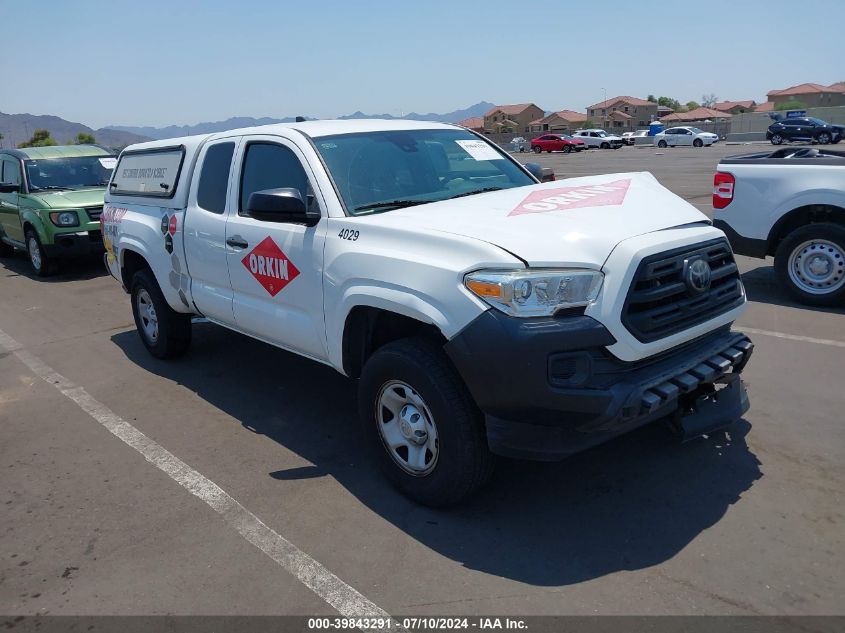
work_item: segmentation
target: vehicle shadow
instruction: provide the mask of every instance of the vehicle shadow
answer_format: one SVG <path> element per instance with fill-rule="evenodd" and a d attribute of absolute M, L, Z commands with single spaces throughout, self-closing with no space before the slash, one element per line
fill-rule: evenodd
<path fill-rule="evenodd" d="M 744 419 L 726 431 L 679 446 L 662 425 L 653 425 L 559 463 L 537 463 L 502 460 L 491 484 L 457 509 L 435 510 L 415 505 L 390 487 L 367 454 L 357 426 L 355 384 L 326 367 L 207 323 L 196 323 L 191 351 L 182 361 L 163 362 L 150 357 L 134 331 L 118 333 L 111 339 L 134 364 L 181 384 L 237 420 L 249 431 L 264 435 L 309 461 L 312 466 L 252 474 L 277 480 L 280 486 L 291 480 L 331 475 L 370 509 L 432 550 L 475 570 L 538 586 L 561 586 L 585 581 L 619 571 L 645 568 L 670 559 L 721 518 L 761 476 L 760 463 L 744 441 L 750 426 Z"/>
<path fill-rule="evenodd" d="M 845 314 L 845 308 L 833 307 L 817 307 L 799 303 L 792 298 L 777 278 L 772 264 L 760 266 L 742 274 L 742 279 L 746 290 L 746 294 L 749 301 L 802 309 L 803 310 L 836 314 Z"/>
<path fill-rule="evenodd" d="M 59 283 L 78 280 L 86 280 L 104 276 L 108 274 L 103 263 L 102 255 L 93 255 L 58 260 L 58 272 L 47 277 L 38 277 L 33 271 L 26 253 L 16 251 L 12 256 L 0 259 L 0 274 L 7 276 L 23 276 L 45 283 Z"/>

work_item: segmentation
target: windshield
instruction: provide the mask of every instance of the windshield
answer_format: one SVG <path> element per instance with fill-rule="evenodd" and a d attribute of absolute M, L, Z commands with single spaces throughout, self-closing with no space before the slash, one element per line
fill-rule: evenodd
<path fill-rule="evenodd" d="M 429 130 L 380 131 L 322 137 L 315 139 L 315 144 L 325 163 L 349 212 L 355 216 L 496 190 L 536 184 L 520 167 L 489 143 L 465 130 L 436 129 Z"/>
<path fill-rule="evenodd" d="M 104 186 L 108 183 L 115 161 L 115 157 L 105 156 L 78 157 L 24 160 L 24 164 L 29 185 L 31 191 L 63 189 L 61 190 Z"/>
<path fill-rule="evenodd" d="M 609 135 L 604 131 L 600 131 L 596 134 L 601 137 L 605 137 Z"/>
<path fill-rule="evenodd" d="M 696 127 L 691 127 L 687 129 L 691 130 L 694 134 L 700 134 L 704 133 L 704 131 Z"/>
<path fill-rule="evenodd" d="M 815 118 L 808 118 L 808 120 L 812 122 L 816 125 L 822 126 L 826 126 L 828 125 L 825 121 Z"/>

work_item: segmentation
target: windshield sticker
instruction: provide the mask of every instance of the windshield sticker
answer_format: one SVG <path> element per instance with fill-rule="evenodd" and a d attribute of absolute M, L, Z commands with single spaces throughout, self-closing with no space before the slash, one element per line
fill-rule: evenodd
<path fill-rule="evenodd" d="M 99 162 L 103 168 L 108 169 L 113 169 L 116 165 L 117 161 L 116 158 L 110 157 L 108 158 L 99 158 Z"/>
<path fill-rule="evenodd" d="M 496 149 L 486 142 L 482 140 L 456 140 L 455 142 L 473 158 L 477 161 L 488 160 L 502 160 L 505 158 L 495 150 Z"/>
<path fill-rule="evenodd" d="M 261 242 L 248 254 L 242 259 L 242 263 L 258 282 L 273 298 L 301 273 L 281 250 L 275 242 L 269 236 Z"/>
<path fill-rule="evenodd" d="M 597 185 L 545 189 L 532 192 L 514 209 L 507 216 L 540 213 L 544 213 L 576 208 L 608 206 L 617 206 L 623 203 L 630 185 L 630 178 Z"/>

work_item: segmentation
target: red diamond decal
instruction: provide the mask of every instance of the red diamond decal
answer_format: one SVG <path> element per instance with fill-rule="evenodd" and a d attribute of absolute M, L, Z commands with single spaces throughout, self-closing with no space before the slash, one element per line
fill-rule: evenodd
<path fill-rule="evenodd" d="M 175 215 L 170 217 L 168 231 L 171 236 L 174 236 L 177 230 L 177 219 Z"/>
<path fill-rule="evenodd" d="M 301 273 L 281 250 L 275 242 L 268 236 L 242 259 L 242 263 L 271 296 L 275 296 Z"/>

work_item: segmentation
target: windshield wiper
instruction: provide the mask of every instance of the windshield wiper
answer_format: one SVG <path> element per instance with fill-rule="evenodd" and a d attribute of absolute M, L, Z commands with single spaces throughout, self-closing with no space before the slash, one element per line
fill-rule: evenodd
<path fill-rule="evenodd" d="M 481 193 L 496 191 L 502 190 L 504 187 L 488 187 L 484 188 L 460 193 L 450 197 L 449 199 L 451 199 L 473 195 Z"/>
<path fill-rule="evenodd" d="M 68 187 L 50 185 L 50 186 L 39 187 L 37 186 L 31 186 L 31 189 L 38 191 L 45 190 L 72 190 L 72 188 Z"/>
<path fill-rule="evenodd" d="M 389 201 L 366 204 L 354 208 L 355 211 L 359 211 L 369 209 L 402 208 L 423 204 L 426 204 L 433 201 L 427 200 L 392 200 L 394 201 Z"/>

